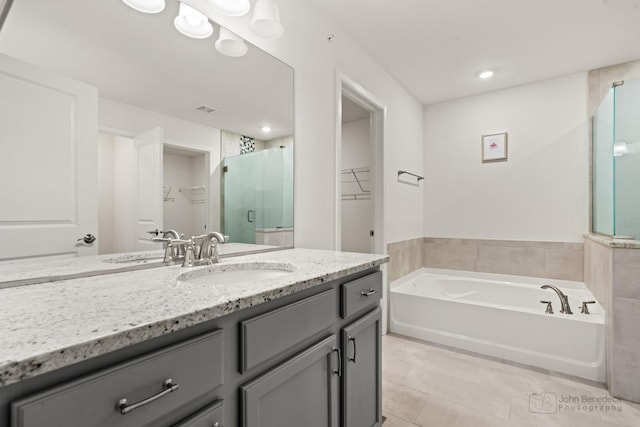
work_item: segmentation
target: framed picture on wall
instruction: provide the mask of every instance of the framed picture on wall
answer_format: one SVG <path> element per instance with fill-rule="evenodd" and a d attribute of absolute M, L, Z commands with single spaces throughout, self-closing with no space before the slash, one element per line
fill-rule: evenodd
<path fill-rule="evenodd" d="M 501 161 L 507 161 L 507 147 L 508 141 L 507 132 L 482 135 L 482 163 Z"/>

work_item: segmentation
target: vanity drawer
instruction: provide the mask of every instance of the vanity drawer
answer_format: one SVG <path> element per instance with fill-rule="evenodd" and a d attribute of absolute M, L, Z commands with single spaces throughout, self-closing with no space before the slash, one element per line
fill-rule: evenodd
<path fill-rule="evenodd" d="M 68 427 L 72 426 L 93 427 L 137 427 L 151 425 L 164 425 L 160 418 L 221 385 L 223 381 L 223 333 L 221 329 L 116 366 L 13 402 L 11 406 L 11 427 Z M 127 399 L 130 411 L 123 415 L 117 406 L 121 399 Z M 169 379 L 173 381 L 175 391 L 170 391 L 162 384 Z M 146 400 L 148 402 L 132 410 L 133 404 Z M 149 398 L 156 395 L 155 401 Z"/>
<path fill-rule="evenodd" d="M 244 373 L 248 370 L 291 348 L 302 341 L 332 326 L 335 322 L 337 314 L 337 293 L 335 289 L 331 289 L 313 296 L 253 318 L 240 322 L 241 346 L 241 362 L 240 371 Z"/>
<path fill-rule="evenodd" d="M 223 419 L 224 415 L 223 410 L 223 400 L 219 400 L 208 406 L 189 417 L 174 425 L 173 427 L 224 427 Z"/>
<path fill-rule="evenodd" d="M 362 310 L 379 303 L 382 295 L 382 272 L 379 271 L 347 283 L 341 285 L 341 314 L 342 318 L 346 318 Z"/>

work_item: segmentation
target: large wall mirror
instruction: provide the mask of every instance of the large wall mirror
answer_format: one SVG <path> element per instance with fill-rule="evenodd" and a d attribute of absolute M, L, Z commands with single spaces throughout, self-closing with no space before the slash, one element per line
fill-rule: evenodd
<path fill-rule="evenodd" d="M 0 259 L 59 254 L 102 254 L 159 248 L 149 232 L 174 229 L 188 237 L 221 230 L 233 242 L 293 247 L 293 69 L 247 42 L 248 52 L 240 57 L 224 56 L 214 46 L 221 27 L 213 22 L 214 36 L 202 40 L 186 37 L 173 26 L 180 2 L 168 0 L 162 14 L 143 14 L 132 9 L 119 0 L 103 1 L 69 0 L 14 0 L 0 32 L 0 137 L 3 154 L 0 160 L 0 234 L 15 241 L 27 241 L 0 253 Z M 98 236 L 92 246 L 76 240 L 88 233 Z M 35 244 L 37 238 L 52 244 Z"/>

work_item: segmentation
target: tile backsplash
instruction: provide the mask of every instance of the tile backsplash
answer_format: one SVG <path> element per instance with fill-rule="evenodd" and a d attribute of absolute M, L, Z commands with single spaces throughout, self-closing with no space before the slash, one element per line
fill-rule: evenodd
<path fill-rule="evenodd" d="M 422 267 L 451 269 L 517 275 L 565 280 L 584 281 L 584 254 L 583 243 L 468 239 L 424 237 L 400 242 L 395 242 L 388 245 L 388 253 L 390 257 L 388 276 L 389 283 Z"/>

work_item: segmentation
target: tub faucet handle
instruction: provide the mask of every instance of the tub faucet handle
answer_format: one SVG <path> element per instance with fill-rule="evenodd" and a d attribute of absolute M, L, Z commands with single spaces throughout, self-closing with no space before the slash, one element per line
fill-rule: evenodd
<path fill-rule="evenodd" d="M 549 314 L 553 314 L 552 302 L 550 301 L 540 301 L 540 303 L 547 304 L 546 307 L 545 313 Z"/>
<path fill-rule="evenodd" d="M 590 314 L 589 310 L 588 309 L 587 304 L 594 304 L 597 302 L 595 301 L 584 301 L 582 302 L 581 313 L 584 314 Z"/>

